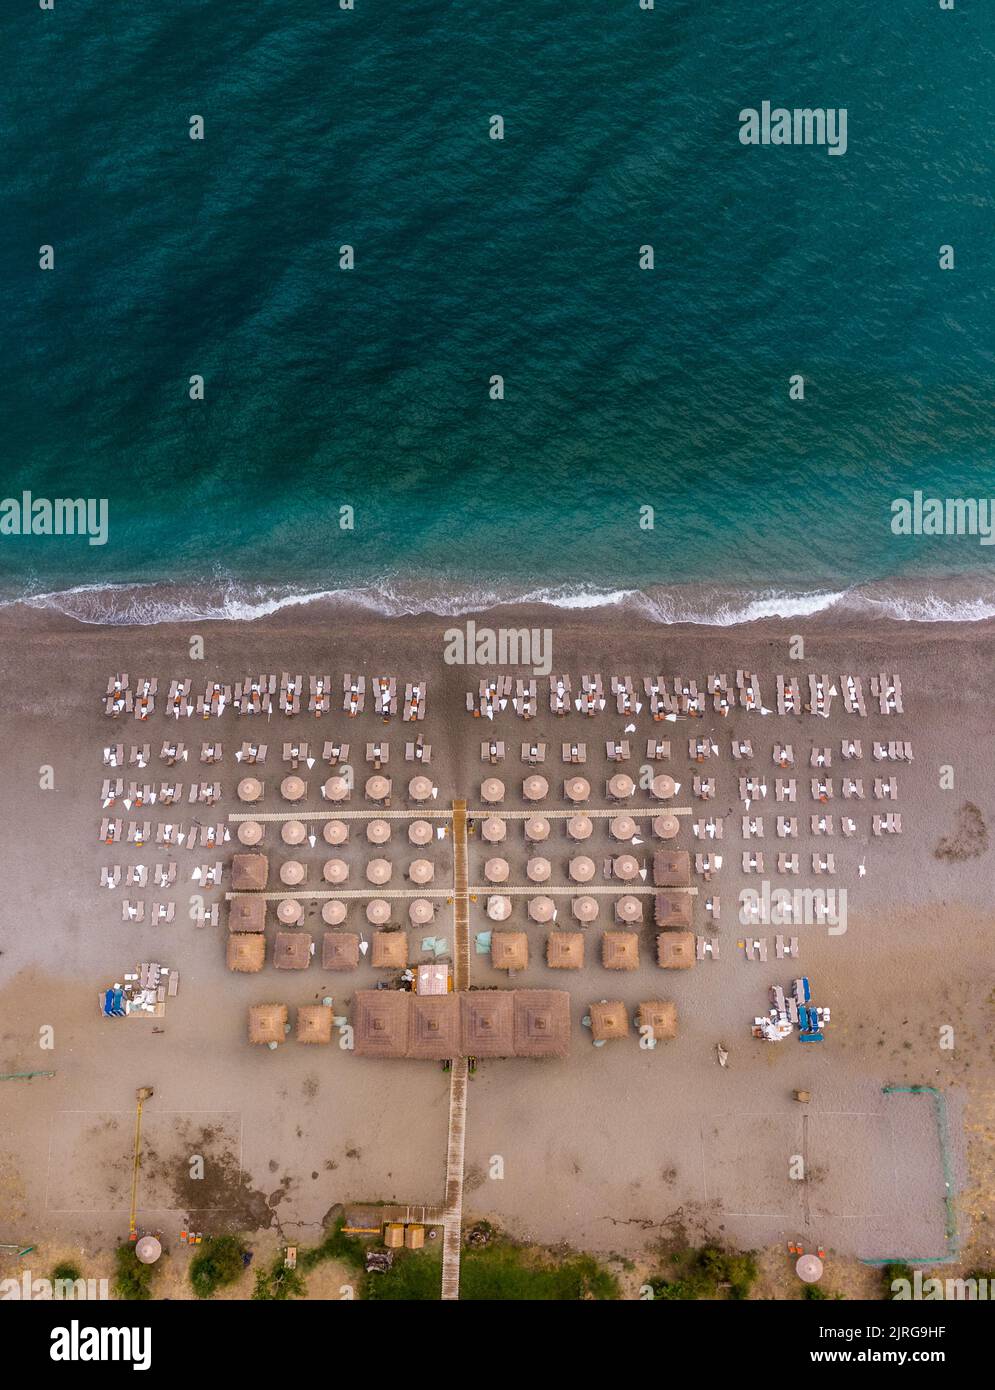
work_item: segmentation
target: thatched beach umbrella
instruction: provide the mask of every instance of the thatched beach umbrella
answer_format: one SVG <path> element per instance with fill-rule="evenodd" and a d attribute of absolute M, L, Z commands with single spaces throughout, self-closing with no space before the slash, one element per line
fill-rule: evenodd
<path fill-rule="evenodd" d="M 302 778 L 295 774 L 290 774 L 282 780 L 280 788 L 281 794 L 284 799 L 291 802 L 296 802 L 302 799 L 306 793 L 306 784 Z"/>
<path fill-rule="evenodd" d="M 587 840 L 593 834 L 593 823 L 587 815 L 580 814 L 571 817 L 567 823 L 567 832 L 571 839 L 579 842 Z"/>
<path fill-rule="evenodd" d="M 507 881 L 510 871 L 507 860 L 500 857 L 494 857 L 487 860 L 484 867 L 484 874 L 489 883 L 501 883 Z"/>
<path fill-rule="evenodd" d="M 526 969 L 528 962 L 528 938 L 524 932 L 493 932 L 491 940 L 491 963 L 493 968 L 511 971 Z"/>
<path fill-rule="evenodd" d="M 283 925 L 295 925 L 303 920 L 304 912 L 300 902 L 291 898 L 281 899 L 277 906 L 277 918 Z"/>
<path fill-rule="evenodd" d="M 675 796 L 677 785 L 674 778 L 667 774 L 662 773 L 654 776 L 650 789 L 653 797 L 659 800 L 665 800 Z"/>
<path fill-rule="evenodd" d="M 250 847 L 257 845 L 263 839 L 264 833 L 263 827 L 259 822 L 251 820 L 239 823 L 237 830 L 237 838 L 241 844 Z"/>
<path fill-rule="evenodd" d="M 237 787 L 237 795 L 240 801 L 250 803 L 260 800 L 263 794 L 263 785 L 261 781 L 253 776 L 249 776 L 240 780 Z"/>
<path fill-rule="evenodd" d="M 414 926 L 426 926 L 434 920 L 435 909 L 433 904 L 430 900 L 423 898 L 417 898 L 412 900 L 409 906 L 409 919 Z"/>
<path fill-rule="evenodd" d="M 531 774 L 523 780 L 523 795 L 526 800 L 537 801 L 546 797 L 550 788 L 546 778 L 538 774 Z"/>
<path fill-rule="evenodd" d="M 652 829 L 655 836 L 662 840 L 669 840 L 677 836 L 680 830 L 680 821 L 678 817 L 670 813 L 666 813 L 654 818 L 652 822 Z"/>
<path fill-rule="evenodd" d="M 282 1043 L 285 1039 L 288 1016 L 288 1010 L 286 1004 L 258 1004 L 250 1007 L 248 1021 L 249 1043 L 268 1045 Z"/>
<path fill-rule="evenodd" d="M 323 794 L 326 799 L 333 802 L 341 802 L 349 799 L 350 793 L 350 783 L 346 777 L 337 774 L 328 778 L 323 785 Z"/>
<path fill-rule="evenodd" d="M 310 934 L 302 931 L 278 932 L 275 938 L 273 957 L 273 964 L 277 969 L 304 970 L 310 965 L 312 938 Z"/>
<path fill-rule="evenodd" d="M 367 825 L 366 836 L 369 842 L 376 845 L 383 845 L 391 839 L 391 827 L 388 821 L 381 819 L 371 819 Z"/>
<path fill-rule="evenodd" d="M 596 866 L 594 860 L 586 855 L 576 855 L 571 858 L 568 865 L 568 874 L 572 881 L 582 883 L 590 882 L 596 876 Z"/>
<path fill-rule="evenodd" d="M 331 971 L 345 971 L 355 969 L 359 961 L 359 951 L 360 937 L 354 933 L 334 931 L 324 933 L 322 948 L 322 968 Z"/>
<path fill-rule="evenodd" d="M 550 861 L 543 857 L 536 856 L 529 859 L 525 870 L 530 881 L 539 883 L 548 881 L 552 873 Z"/>
<path fill-rule="evenodd" d="M 615 904 L 615 914 L 618 920 L 630 924 L 641 922 L 643 917 L 643 905 L 639 897 L 632 895 L 625 895 L 617 900 Z"/>
<path fill-rule="evenodd" d="M 514 1055 L 514 990 L 482 990 L 462 992 L 459 996 L 461 1016 L 461 1050 L 466 1055 L 480 1057 L 509 1057 Z"/>
<path fill-rule="evenodd" d="M 266 908 L 266 900 L 260 897 L 234 899 L 230 904 L 228 923 L 230 932 L 263 932 L 265 928 Z"/>
<path fill-rule="evenodd" d="M 283 843 L 289 846 L 298 846 L 304 843 L 307 838 L 307 829 L 304 823 L 298 820 L 291 820 L 284 823 L 281 828 L 281 836 Z"/>
<path fill-rule="evenodd" d="M 413 997 L 407 990 L 357 990 L 353 997 L 352 1016 L 354 1035 L 354 1051 L 358 1056 L 403 1057 L 408 1053 L 410 1004 Z"/>
<path fill-rule="evenodd" d="M 631 841 L 637 830 L 637 825 L 633 818 L 627 814 L 613 818 L 610 824 L 610 833 L 613 838 L 620 841 Z"/>
<path fill-rule="evenodd" d="M 422 775 L 417 775 L 408 782 L 408 795 L 412 800 L 421 802 L 431 798 L 434 790 L 434 785 L 429 777 Z"/>
<path fill-rule="evenodd" d="M 333 1030 L 333 1016 L 331 1007 L 323 1004 L 300 1005 L 297 1012 L 296 1038 L 298 1042 L 309 1044 L 326 1044 L 331 1041 Z"/>
<path fill-rule="evenodd" d="M 373 934 L 372 965 L 377 968 L 404 969 L 408 966 L 408 941 L 406 932 L 399 930 L 392 931 L 378 931 Z"/>
<path fill-rule="evenodd" d="M 338 858 L 333 858 L 326 861 L 323 866 L 323 877 L 324 881 L 334 885 L 340 885 L 346 882 L 349 876 L 349 865 L 345 860 Z"/>
<path fill-rule="evenodd" d="M 555 905 L 551 897 L 545 896 L 537 896 L 529 900 L 528 909 L 528 915 L 530 919 L 538 923 L 547 923 L 554 919 L 555 911 Z"/>
<path fill-rule="evenodd" d="M 416 994 L 411 997 L 409 1008 L 410 1026 L 408 1056 L 420 1060 L 444 1060 L 460 1056 L 460 1011 L 458 995 L 448 992 L 440 994 Z"/>
<path fill-rule="evenodd" d="M 548 839 L 550 832 L 550 823 L 545 817 L 537 816 L 531 816 L 526 819 L 524 828 L 525 836 L 529 841 L 536 843 L 543 842 Z"/>
<path fill-rule="evenodd" d="M 624 881 L 631 881 L 640 876 L 640 865 L 636 857 L 630 854 L 624 854 L 615 858 L 613 862 L 613 872 L 616 877 Z"/>
<path fill-rule="evenodd" d="M 677 1012 L 676 1005 L 669 1001 L 652 1000 L 639 1003 L 636 1018 L 637 1026 L 640 1030 L 647 1029 L 651 1030 L 650 1036 L 657 1040 L 671 1040 L 677 1036 Z"/>
<path fill-rule="evenodd" d="M 424 846 L 432 842 L 434 834 L 433 828 L 430 822 L 425 820 L 415 820 L 408 826 L 408 834 L 409 842 L 416 846 Z"/>
<path fill-rule="evenodd" d="M 691 875 L 690 856 L 688 851 L 658 850 L 653 854 L 653 884 L 659 887 L 689 887 L 691 883 Z"/>
<path fill-rule="evenodd" d="M 667 969 L 689 969 L 695 965 L 695 945 L 693 932 L 685 931 L 662 931 L 657 936 L 657 959 L 659 967 Z"/>
<path fill-rule="evenodd" d="M 622 800 L 631 797 L 635 790 L 635 783 L 629 775 L 624 773 L 617 773 L 610 778 L 608 785 L 609 795 L 616 800 Z"/>
<path fill-rule="evenodd" d="M 368 903 L 366 909 L 366 918 L 373 925 L 382 926 L 391 920 L 391 908 L 389 902 L 381 898 L 374 898 Z"/>
<path fill-rule="evenodd" d="M 504 783 L 498 777 L 485 778 L 481 785 L 481 799 L 488 804 L 496 804 L 503 800 L 505 793 Z"/>
<path fill-rule="evenodd" d="M 233 856 L 231 871 L 231 886 L 234 891 L 259 890 L 265 889 L 268 879 L 268 860 L 266 854 L 256 853 L 254 854 L 237 854 Z"/>
<path fill-rule="evenodd" d="M 507 828 L 506 823 L 502 818 L 495 816 L 489 816 L 483 822 L 481 828 L 482 838 L 489 843 L 499 843 L 505 841 Z"/>
<path fill-rule="evenodd" d="M 511 990 L 513 1002 L 513 1030 L 515 1055 L 523 1057 L 564 1057 L 568 1054 L 570 1037 L 570 996 L 566 991 L 554 990 Z"/>
<path fill-rule="evenodd" d="M 408 873 L 409 879 L 418 886 L 424 886 L 434 881 L 435 867 L 433 861 L 422 858 L 412 860 Z"/>
<path fill-rule="evenodd" d="M 685 893 L 656 893 L 654 903 L 654 920 L 657 927 L 664 928 L 680 927 L 689 928 L 692 920 L 690 898 Z"/>
<path fill-rule="evenodd" d="M 589 1012 L 593 1037 L 594 1041 L 605 1041 L 625 1037 L 629 1031 L 629 1018 L 625 1005 L 620 1001 L 600 1001 L 590 1006 Z"/>
<path fill-rule="evenodd" d="M 390 780 L 381 774 L 374 774 L 367 779 L 365 786 L 365 795 L 368 800 L 378 802 L 385 800 L 390 795 L 391 785 Z"/>
<path fill-rule="evenodd" d="M 227 963 L 229 970 L 242 973 L 255 973 L 262 969 L 265 958 L 265 936 L 261 933 L 229 933 L 227 945 Z"/>
<path fill-rule="evenodd" d="M 566 779 L 564 783 L 564 794 L 567 800 L 575 804 L 585 802 L 589 799 L 591 791 L 590 783 L 586 778 L 575 776 Z"/>
<path fill-rule="evenodd" d="M 588 895 L 582 895 L 572 900 L 571 909 L 573 916 L 578 920 L 585 923 L 593 922 L 599 917 L 600 905 L 596 897 Z"/>
<path fill-rule="evenodd" d="M 547 938 L 546 958 L 548 967 L 558 969 L 579 969 L 583 967 L 584 959 L 584 936 L 582 932 L 554 931 Z"/>
<path fill-rule="evenodd" d="M 391 880 L 393 868 L 389 860 L 382 858 L 377 858 L 370 861 L 366 867 L 366 879 L 375 886 L 384 886 Z"/>
<path fill-rule="evenodd" d="M 636 970 L 639 965 L 638 935 L 633 932 L 610 930 L 605 932 L 602 937 L 602 964 L 604 968 L 614 970 Z"/>
<path fill-rule="evenodd" d="M 511 900 L 507 897 L 499 895 L 491 895 L 487 901 L 486 912 L 489 919 L 496 921 L 505 921 L 510 917 L 512 910 Z"/>
<path fill-rule="evenodd" d="M 333 846 L 337 846 L 346 842 L 349 837 L 349 828 L 347 823 L 340 820 L 334 819 L 325 822 L 322 832 L 323 838 L 326 843 Z"/>
<path fill-rule="evenodd" d="M 302 862 L 295 860 L 286 860 L 280 867 L 279 874 L 281 882 L 288 886 L 296 886 L 304 882 L 306 875 L 306 868 Z"/>
<path fill-rule="evenodd" d="M 346 905 L 342 900 L 328 899 L 324 903 L 321 910 L 322 919 L 327 925 L 336 926 L 345 921 L 347 913 Z"/>

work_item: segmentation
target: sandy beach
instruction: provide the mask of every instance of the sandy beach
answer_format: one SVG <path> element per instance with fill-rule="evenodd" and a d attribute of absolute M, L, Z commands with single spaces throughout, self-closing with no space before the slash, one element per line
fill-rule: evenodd
<path fill-rule="evenodd" d="M 567 1059 L 482 1061 L 469 1087 L 464 1222 L 486 1217 L 520 1238 L 645 1260 L 669 1243 L 705 1235 L 759 1250 L 798 1238 L 844 1260 L 946 1255 L 942 1170 L 935 1115 L 927 1098 L 882 1088 L 932 1085 L 945 1095 L 956 1195 L 958 1261 L 991 1259 L 995 1070 L 990 1036 L 994 733 L 990 701 L 992 624 L 765 622 L 726 628 L 661 627 L 606 608 L 577 613 L 542 607 L 471 614 L 480 625 L 551 629 L 553 671 L 633 676 L 757 672 L 769 717 L 746 711 L 654 726 L 645 709 L 630 722 L 609 707 L 594 719 L 553 718 L 541 679 L 538 717 L 525 725 L 509 708 L 490 724 L 469 716 L 464 705 L 486 668 L 445 664 L 443 635 L 456 621 L 430 617 L 382 619 L 317 604 L 252 621 L 105 628 L 15 606 L 0 611 L 0 667 L 3 677 L 4 908 L 0 920 L 0 1072 L 55 1071 L 55 1076 L 0 1085 L 0 1241 L 105 1253 L 127 1235 L 134 1088 L 151 1083 L 141 1220 L 173 1243 L 181 1229 L 267 1231 L 289 1241 L 311 1241 L 335 1207 L 357 1201 L 441 1202 L 450 1086 L 438 1063 L 360 1058 L 338 1047 L 251 1048 L 245 1037 L 248 1005 L 278 999 L 294 1007 L 334 994 L 336 1013 L 380 975 L 366 962 L 349 975 L 310 970 L 234 975 L 225 968 L 226 908 L 213 928 L 189 921 L 190 867 L 212 857 L 232 855 L 170 850 L 180 869 L 173 889 L 139 896 L 175 899 L 175 921 L 158 926 L 121 921 L 122 889 L 99 887 L 101 864 L 161 861 L 166 851 L 99 843 L 104 745 L 151 743 L 150 782 L 168 776 L 156 755 L 164 737 L 184 738 L 192 752 L 182 780 L 211 776 L 223 785 L 217 808 L 184 808 L 175 818 L 221 820 L 237 810 L 235 749 L 244 737 L 267 737 L 265 811 L 282 812 L 280 746 L 286 738 L 351 738 L 362 803 L 362 743 L 389 737 L 396 787 L 412 773 L 402 756 L 409 725 L 343 716 L 338 698 L 327 717 L 168 721 L 163 710 L 171 677 L 230 682 L 264 671 L 330 672 L 335 693 L 345 670 L 429 678 L 428 715 L 418 730 L 430 744 L 439 808 L 461 795 L 479 812 L 481 780 L 493 771 L 506 782 L 505 811 L 523 811 L 521 740 L 546 741 L 547 809 L 563 809 L 561 739 L 586 739 L 592 807 L 607 807 L 605 742 L 633 721 L 633 774 L 651 734 L 670 738 L 683 818 L 677 848 L 700 851 L 689 824 L 702 813 L 725 817 L 724 866 L 694 905 L 694 931 L 720 938 L 721 957 L 680 973 L 658 969 L 648 895 L 637 971 L 606 972 L 597 949 L 612 901 L 588 929 L 584 969 L 553 972 L 544 962 L 546 930 L 515 905 L 514 929 L 528 932 L 530 961 L 513 985 L 570 990 L 573 1046 Z M 774 783 L 773 743 L 794 743 L 802 862 L 824 846 L 810 836 L 809 749 L 831 745 L 838 798 L 840 741 L 860 737 L 867 799 L 853 806 L 859 834 L 831 840 L 837 875 L 824 885 L 848 889 L 846 934 L 801 925 L 799 960 L 746 960 L 735 905 L 744 885 L 738 778 L 752 772 Z M 833 1014 L 823 1045 L 765 1044 L 749 1036 L 770 988 L 799 973 Z M 581 1021 L 594 1000 L 676 1002 L 679 1037 L 645 1052 L 633 1036 L 596 1049 Z M 177 969 L 181 982 L 161 1021 L 102 1019 L 97 994 L 145 959 Z M 861 674 L 870 715 L 857 720 L 836 699 L 828 719 L 776 714 L 774 676 Z M 158 676 L 159 706 L 146 725 L 106 719 L 101 701 L 109 675 Z M 873 837 L 871 786 L 875 776 L 896 776 L 903 834 Z M 688 737 L 714 736 L 716 796 L 706 807 L 693 797 Z M 868 677 L 882 670 L 901 674 L 906 713 L 883 718 L 868 694 Z M 488 923 L 482 894 L 470 907 L 472 984 L 509 984 L 471 944 Z M 556 821 L 546 846 L 554 885 L 565 887 L 572 846 Z M 503 853 L 514 884 L 525 884 L 529 847 L 512 819 Z M 911 741 L 913 764 L 874 764 L 870 745 L 879 738 Z M 348 853 L 355 888 L 373 848 L 354 830 Z M 205 738 L 224 742 L 221 765 L 201 773 L 196 753 Z M 762 807 L 769 879 L 778 848 L 771 802 Z M 613 846 L 603 819 L 585 850 L 600 865 Z M 470 837 L 470 884 L 481 885 L 488 849 Z M 480 763 L 481 737 L 506 741 L 501 768 Z M 433 848 L 437 884 L 452 881 L 449 841 Z M 328 846 L 297 850 L 316 886 Z M 721 921 L 706 927 L 703 897 L 721 893 Z M 264 846 L 274 865 L 290 853 L 271 828 Z M 751 738 L 754 759 L 734 761 L 730 745 Z M 318 799 L 321 763 L 308 775 L 309 806 Z M 789 1161 L 805 1155 L 806 1181 L 789 1178 Z M 191 1156 L 205 1157 L 205 1179 L 190 1179 Z M 805 660 L 790 659 L 789 640 L 804 636 Z M 403 831 L 386 849 L 407 864 Z M 189 659 L 193 636 L 204 638 L 204 660 Z M 434 932 L 452 936 L 444 905 Z M 305 922 L 320 940 L 319 904 Z M 718 1042 L 730 1051 L 728 1068 L 716 1065 Z"/>

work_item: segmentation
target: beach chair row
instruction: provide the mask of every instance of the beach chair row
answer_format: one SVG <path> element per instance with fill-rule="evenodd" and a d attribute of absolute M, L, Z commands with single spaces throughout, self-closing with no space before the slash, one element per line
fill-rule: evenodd
<path fill-rule="evenodd" d="M 279 712 L 291 717 L 300 714 L 305 696 L 305 687 L 302 675 L 283 672 L 279 678 L 274 673 L 242 678 L 233 685 L 208 679 L 202 695 L 193 696 L 191 679 L 172 679 L 165 714 L 176 719 L 220 717 L 229 706 L 241 715 L 271 714 L 275 705 Z M 140 678 L 133 689 L 127 672 L 110 677 L 104 697 L 105 714 L 114 719 L 127 714 L 144 721 L 154 713 L 158 686 L 157 678 Z M 329 713 L 332 707 L 333 687 L 328 674 L 308 676 L 306 709 L 317 718 Z M 375 712 L 385 718 L 398 713 L 397 680 L 394 676 L 372 677 Z M 366 696 L 366 676 L 344 675 L 342 685 L 342 710 L 350 716 L 363 712 Z M 422 679 L 405 684 L 402 716 L 405 721 L 417 721 L 425 718 L 427 681 Z"/>

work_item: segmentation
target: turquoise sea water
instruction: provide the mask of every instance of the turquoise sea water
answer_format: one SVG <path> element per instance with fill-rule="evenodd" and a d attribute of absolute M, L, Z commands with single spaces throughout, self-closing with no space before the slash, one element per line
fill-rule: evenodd
<path fill-rule="evenodd" d="M 107 497 L 111 532 L 104 548 L 66 539 L 0 537 L 0 587 L 6 596 L 85 589 L 54 601 L 94 620 L 199 611 L 260 612 L 290 594 L 360 589 L 369 603 L 454 610 L 493 596 L 555 594 L 563 603 L 634 589 L 660 618 L 793 611 L 856 590 L 873 610 L 934 617 L 995 614 L 995 550 L 966 537 L 902 538 L 889 533 L 890 501 L 915 489 L 940 496 L 993 498 L 995 10 L 981 0 L 960 0 L 951 14 L 930 0 L 659 0 L 649 13 L 634 0 L 356 0 L 352 13 L 327 0 L 121 4 L 58 0 L 51 13 L 26 5 L 4 18 L 3 173 L 2 495 Z M 848 150 L 742 147 L 737 114 L 763 102 L 848 109 Z M 790 374 L 806 377 L 806 401 L 788 400 Z M 657 269 L 639 271 L 638 249 L 653 244 Z M 55 270 L 38 270 L 40 245 L 55 246 Z M 356 269 L 339 270 L 341 244 L 355 246 Z M 938 269 L 942 244 L 955 247 L 956 270 Z M 206 399 L 188 399 L 191 375 L 205 377 Z M 488 399 L 491 375 L 505 377 L 505 400 Z M 341 506 L 355 507 L 355 531 L 338 529 Z M 205 118 L 204 142 L 187 137 L 192 114 Z M 504 116 L 505 140 L 487 138 L 492 115 Z M 652 532 L 637 526 L 643 505 L 656 508 Z"/>

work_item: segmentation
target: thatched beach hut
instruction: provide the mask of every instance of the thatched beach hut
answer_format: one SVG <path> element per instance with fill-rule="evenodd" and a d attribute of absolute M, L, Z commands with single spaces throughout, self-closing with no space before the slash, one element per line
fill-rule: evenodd
<path fill-rule="evenodd" d="M 228 924 L 231 933 L 261 933 L 265 930 L 266 908 L 266 899 L 261 898 L 241 898 L 232 900 L 229 906 Z"/>
<path fill-rule="evenodd" d="M 691 883 L 691 873 L 690 856 L 687 851 L 657 850 L 653 856 L 653 884 L 658 887 L 689 887 Z"/>
<path fill-rule="evenodd" d="M 677 1010 L 674 1002 L 655 1000 L 642 1002 L 638 1007 L 636 1021 L 639 1029 L 652 1029 L 651 1036 L 657 1041 L 674 1039 L 677 1035 Z"/>
<path fill-rule="evenodd" d="M 524 932 L 498 932 L 492 932 L 491 945 L 491 963 L 494 968 L 511 971 L 525 969 L 528 964 L 528 938 Z"/>
<path fill-rule="evenodd" d="M 550 933 L 547 939 L 546 957 L 548 967 L 556 969 L 581 969 L 584 963 L 584 936 L 583 932 L 556 931 Z"/>
<path fill-rule="evenodd" d="M 626 1007 L 621 1001 L 601 1001 L 591 1005 L 589 1011 L 594 1042 L 601 1042 L 625 1037 L 629 1031 L 629 1019 Z"/>
<path fill-rule="evenodd" d="M 277 932 L 274 945 L 273 960 L 274 968 L 289 970 L 302 970 L 309 967 L 311 959 L 312 936 L 308 933 L 301 931 Z"/>
<path fill-rule="evenodd" d="M 631 932 L 610 930 L 603 933 L 602 940 L 602 964 L 604 968 L 612 970 L 634 970 L 639 968 L 638 934 Z"/>
<path fill-rule="evenodd" d="M 262 969 L 265 959 L 265 937 L 260 931 L 246 933 L 229 933 L 227 945 L 227 965 L 229 970 L 242 973 L 255 973 Z"/>
<path fill-rule="evenodd" d="M 658 928 L 689 928 L 691 924 L 691 900 L 688 895 L 679 893 L 661 893 L 654 896 L 654 922 Z"/>
<path fill-rule="evenodd" d="M 462 1052 L 466 1055 L 481 1057 L 509 1057 L 514 1055 L 514 1019 L 513 990 L 475 990 L 460 994 Z"/>
<path fill-rule="evenodd" d="M 695 937 L 690 931 L 664 931 L 657 934 L 657 959 L 659 967 L 667 969 L 689 969 L 695 965 Z"/>
<path fill-rule="evenodd" d="M 288 1017 L 288 1010 L 286 1004 L 257 1004 L 249 1008 L 249 1042 L 255 1044 L 270 1044 L 281 1043 L 285 1040 Z"/>
<path fill-rule="evenodd" d="M 331 971 L 348 971 L 356 968 L 359 961 L 359 936 L 354 933 L 338 931 L 324 932 L 322 947 L 322 968 Z"/>
<path fill-rule="evenodd" d="M 459 1000 L 456 994 L 448 992 L 444 994 L 412 995 L 409 1010 L 409 1038 L 408 1057 L 425 1060 L 443 1060 L 460 1056 L 460 1015 Z"/>
<path fill-rule="evenodd" d="M 376 968 L 397 969 L 405 969 L 408 964 L 408 940 L 406 932 L 399 930 L 392 931 L 376 931 L 373 936 L 371 964 Z"/>
<path fill-rule="evenodd" d="M 231 870 L 231 886 L 234 891 L 246 891 L 263 890 L 267 887 L 269 869 L 267 856 L 262 853 L 250 853 L 233 855 Z"/>
<path fill-rule="evenodd" d="M 360 1056 L 391 1057 L 403 1057 L 407 1055 L 409 1035 L 409 1005 L 413 996 L 408 991 L 392 990 L 365 990 L 354 993 L 352 1011 L 355 1053 Z"/>
<path fill-rule="evenodd" d="M 517 1057 L 564 1057 L 569 1053 L 570 1031 L 570 997 L 567 992 L 555 990 L 518 990 L 513 992 L 514 1050 Z"/>
<path fill-rule="evenodd" d="M 296 1037 L 298 1042 L 310 1044 L 326 1044 L 331 1041 L 333 1032 L 333 1012 L 331 1007 L 323 1004 L 299 1006 L 297 1014 Z"/>

